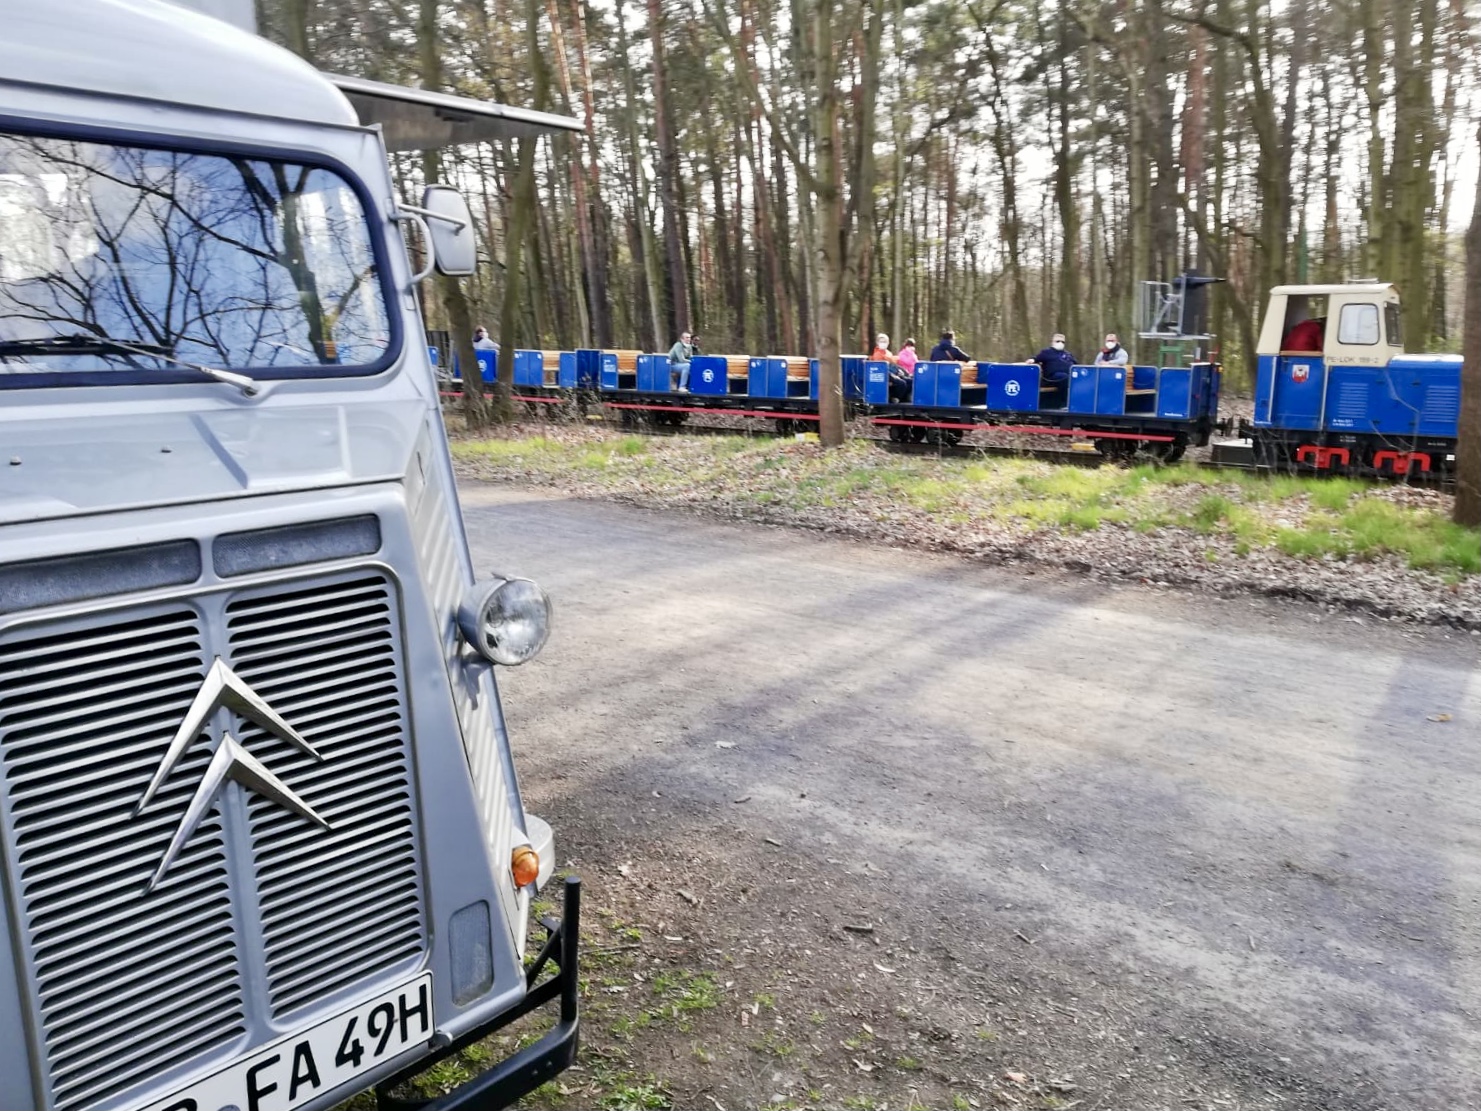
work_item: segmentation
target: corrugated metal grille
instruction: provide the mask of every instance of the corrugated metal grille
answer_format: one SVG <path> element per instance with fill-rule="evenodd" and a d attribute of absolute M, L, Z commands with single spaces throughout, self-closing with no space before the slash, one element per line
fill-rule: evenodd
<path fill-rule="evenodd" d="M 1335 397 L 1332 403 L 1333 417 L 1352 421 L 1362 420 L 1368 416 L 1370 385 L 1368 381 L 1350 381 L 1344 380 L 1339 382 Z"/>
<path fill-rule="evenodd" d="M 487 838 L 492 861 L 509 861 L 515 841 L 513 802 L 494 727 L 492 676 L 482 675 L 477 699 L 465 683 L 451 683 L 451 693 L 463 736 L 465 752 L 473 779 L 482 827 Z M 457 536 L 440 490 L 428 487 L 415 510 L 415 525 L 424 581 L 433 598 L 435 612 L 448 615 L 443 633 L 450 667 L 457 668 L 457 632 L 452 618 L 465 584 L 455 540 Z M 523 943 L 523 926 L 513 885 L 505 869 L 499 888 L 506 919 L 518 942 Z"/>
<path fill-rule="evenodd" d="M 208 663 L 196 611 L 179 606 L 120 614 L 102 625 L 30 627 L 0 639 L 0 742 L 22 914 L 31 945 L 54 1104 L 63 1111 L 97 1104 L 158 1073 L 235 1040 L 245 1029 L 220 818 L 213 810 L 158 888 L 146 895 L 146 883 L 163 854 L 210 757 L 210 746 L 193 744 L 150 807 L 136 818 L 134 810 L 201 681 Z"/>
<path fill-rule="evenodd" d="M 1425 392 L 1425 398 L 1421 419 L 1427 421 L 1454 422 L 1459 408 L 1460 394 L 1459 386 L 1430 385 Z"/>
<path fill-rule="evenodd" d="M 327 832 L 257 795 L 249 801 L 270 992 L 275 1013 L 280 1014 L 421 954 L 426 945 L 409 761 L 407 709 L 401 678 L 399 625 L 392 586 L 382 574 L 361 572 L 237 597 L 227 608 L 231 667 L 318 750 L 320 761 L 248 725 L 242 741 L 259 753 L 270 753 L 273 771 L 331 825 Z"/>

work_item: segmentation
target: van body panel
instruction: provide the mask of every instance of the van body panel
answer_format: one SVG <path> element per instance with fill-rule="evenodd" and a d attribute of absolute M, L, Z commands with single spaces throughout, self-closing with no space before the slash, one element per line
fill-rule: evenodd
<path fill-rule="evenodd" d="M 508 1021 L 528 999 L 522 959 L 532 889 L 515 890 L 510 853 L 531 840 L 492 667 L 462 641 L 455 613 L 474 580 L 439 400 L 384 148 L 331 83 L 289 53 L 203 17 L 151 0 L 0 0 L 0 131 L 330 165 L 356 189 L 375 257 L 389 333 L 383 361 L 359 369 L 303 360 L 313 376 L 259 377 L 255 394 L 179 366 L 153 373 L 147 360 L 123 373 L 4 381 L 16 364 L 0 363 L 0 661 L 0 874 L 0 1106 L 58 1111 L 130 1111 L 154 1106 L 270 1047 L 428 975 L 437 1044 Z M 559 946 L 561 1020 L 539 1067 L 496 1066 L 510 1099 L 570 1061 L 576 1023 L 574 928 Z M 312 812 L 314 822 L 237 778 L 210 779 L 230 739 Z M 297 1105 L 315 1111 L 437 1052 L 429 1042 L 367 1065 L 350 1086 L 317 1093 Z M 235 687 L 210 687 L 222 667 L 277 717 L 246 714 Z"/>

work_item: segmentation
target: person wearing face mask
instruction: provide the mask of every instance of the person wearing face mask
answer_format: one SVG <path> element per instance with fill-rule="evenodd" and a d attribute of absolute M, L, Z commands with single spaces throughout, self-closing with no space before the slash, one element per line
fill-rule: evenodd
<path fill-rule="evenodd" d="M 1105 335 L 1105 345 L 1097 354 L 1094 364 L 1098 366 L 1109 365 L 1116 365 L 1123 366 L 1128 364 L 1129 358 L 1128 352 L 1120 346 L 1118 336 L 1113 333 Z"/>
<path fill-rule="evenodd" d="M 1041 367 L 1041 384 L 1047 386 L 1067 386 L 1071 369 L 1076 363 L 1074 356 L 1066 350 L 1066 342 L 1063 334 L 1056 333 L 1051 338 L 1050 346 L 1043 349 L 1030 360 Z"/>

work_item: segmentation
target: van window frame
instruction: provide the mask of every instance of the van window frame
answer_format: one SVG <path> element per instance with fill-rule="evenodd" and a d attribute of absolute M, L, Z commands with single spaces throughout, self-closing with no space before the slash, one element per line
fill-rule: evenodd
<path fill-rule="evenodd" d="M 406 337 L 398 290 L 392 280 L 391 258 L 385 221 L 366 183 L 346 162 L 322 152 L 249 140 L 235 141 L 143 133 L 133 129 L 67 122 L 52 122 L 0 112 L 0 133 L 119 145 L 182 154 L 224 155 L 289 161 L 335 174 L 352 192 L 361 206 L 387 320 L 387 345 L 379 357 L 370 364 L 236 367 L 229 369 L 261 381 L 296 381 L 338 379 L 362 381 L 381 375 L 398 365 Z M 197 384 L 207 382 L 196 372 L 165 364 L 143 373 L 132 369 L 36 372 L 0 375 L 0 396 L 7 390 Z"/>

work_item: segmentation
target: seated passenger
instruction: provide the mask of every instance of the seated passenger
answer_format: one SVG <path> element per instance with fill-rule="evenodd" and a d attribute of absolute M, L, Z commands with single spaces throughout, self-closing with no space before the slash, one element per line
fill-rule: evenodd
<path fill-rule="evenodd" d="M 909 401 L 912 393 L 912 386 L 910 374 L 900 367 L 899 359 L 889 351 L 889 336 L 881 332 L 876 338 L 875 346 L 870 356 L 870 361 L 883 362 L 889 365 L 888 396 L 891 402 Z"/>
<path fill-rule="evenodd" d="M 678 392 L 688 392 L 688 382 L 690 371 L 690 361 L 693 355 L 691 332 L 683 331 L 668 355 L 668 359 L 671 376 L 671 384 L 675 384 Z"/>
<path fill-rule="evenodd" d="M 1067 385 L 1070 377 L 1070 370 L 1076 363 L 1074 356 L 1066 350 L 1066 342 L 1063 334 L 1055 333 L 1051 338 L 1050 346 L 1043 349 L 1030 360 L 1039 365 L 1041 372 L 1041 385 L 1056 386 Z"/>
<path fill-rule="evenodd" d="M 952 361 L 959 362 L 971 362 L 971 357 L 955 345 L 954 331 L 946 330 L 941 333 L 940 342 L 932 349 L 929 361 L 936 362 Z"/>
<path fill-rule="evenodd" d="M 881 333 L 876 336 L 875 346 L 869 357 L 871 361 L 882 361 L 894 366 L 897 358 L 889 351 L 889 335 Z"/>
<path fill-rule="evenodd" d="M 1318 354 L 1323 352 L 1324 337 L 1326 320 L 1323 316 L 1301 321 L 1288 330 L 1281 342 L 1281 351 Z"/>
<path fill-rule="evenodd" d="M 1129 358 L 1127 351 L 1119 345 L 1119 340 L 1117 335 L 1113 333 L 1105 336 L 1105 346 L 1098 352 L 1094 362 L 1095 366 L 1110 365 L 1117 365 L 1124 366 L 1128 364 Z"/>
<path fill-rule="evenodd" d="M 915 366 L 920 361 L 916 348 L 916 341 L 912 338 L 907 338 L 897 356 L 897 363 L 900 369 L 908 375 L 913 375 Z"/>
<path fill-rule="evenodd" d="M 889 397 L 890 401 L 909 402 L 913 397 L 913 384 L 915 368 L 919 360 L 915 347 L 916 340 L 912 338 L 906 340 L 896 358 L 889 375 Z"/>

